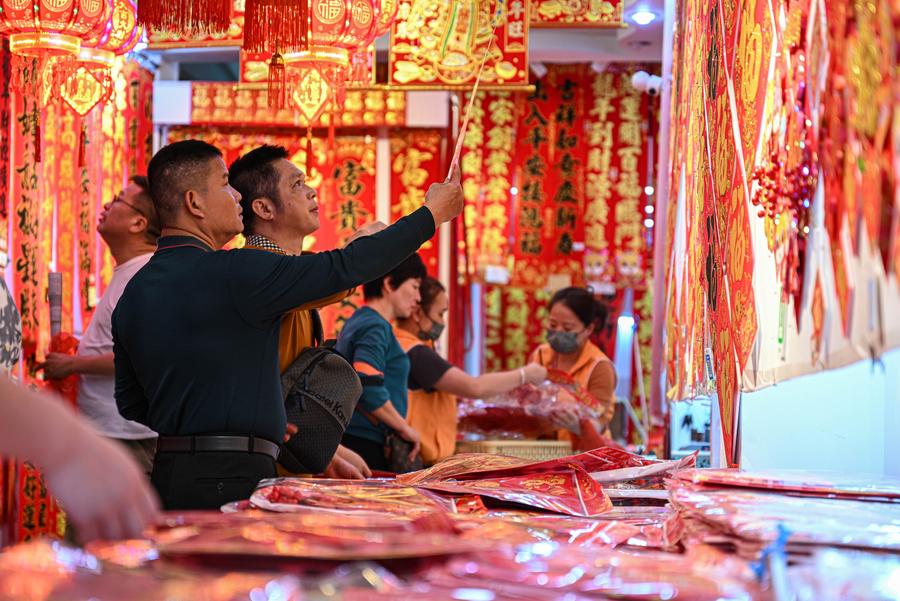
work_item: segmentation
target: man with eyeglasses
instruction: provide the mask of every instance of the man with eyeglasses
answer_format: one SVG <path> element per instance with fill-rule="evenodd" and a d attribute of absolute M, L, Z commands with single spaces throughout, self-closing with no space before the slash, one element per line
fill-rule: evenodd
<path fill-rule="evenodd" d="M 146 176 L 133 176 L 124 190 L 104 206 L 98 221 L 97 230 L 109 248 L 116 265 L 111 279 L 80 342 L 77 354 L 73 356 L 59 353 L 49 353 L 44 367 L 45 377 L 52 379 L 62 379 L 72 374 L 79 374 L 78 409 L 88 419 L 99 433 L 124 445 L 137 460 L 142 469 L 149 475 L 151 471 L 156 444 L 156 433 L 145 426 L 124 418 L 119 414 L 114 397 L 115 376 L 111 320 L 113 311 L 129 280 L 148 262 L 155 250 L 160 231 L 159 218 L 149 194 L 148 182 Z"/>

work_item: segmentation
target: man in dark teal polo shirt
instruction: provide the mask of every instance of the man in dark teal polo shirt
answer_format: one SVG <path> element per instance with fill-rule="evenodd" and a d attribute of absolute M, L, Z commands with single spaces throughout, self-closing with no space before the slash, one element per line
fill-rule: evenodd
<path fill-rule="evenodd" d="M 166 146 L 153 157 L 148 168 L 150 191 L 163 228 L 156 253 L 128 284 L 113 315 L 117 405 L 123 417 L 145 424 L 161 435 L 152 480 L 166 509 L 214 508 L 233 500 L 247 498 L 260 479 L 274 476 L 277 445 L 286 433 L 286 420 L 279 379 L 278 341 L 281 316 L 293 308 L 359 285 L 387 273 L 433 236 L 436 226 L 457 216 L 463 207 L 458 169 L 449 183 L 432 185 L 427 194 L 425 206 L 379 233 L 356 240 L 344 249 L 306 256 L 289 256 L 248 249 L 216 251 L 242 230 L 240 195 L 229 185 L 227 168 L 219 150 L 203 142 L 191 140 Z"/>

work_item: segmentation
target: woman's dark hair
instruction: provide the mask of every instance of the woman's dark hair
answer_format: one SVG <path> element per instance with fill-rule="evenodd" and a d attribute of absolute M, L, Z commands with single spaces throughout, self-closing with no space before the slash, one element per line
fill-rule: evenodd
<path fill-rule="evenodd" d="M 552 298 L 548 306 L 549 310 L 558 303 L 562 303 L 573 312 L 586 327 L 592 326 L 595 333 L 600 331 L 605 327 L 608 314 L 608 308 L 603 302 L 595 298 L 592 290 L 578 287 L 569 287 L 557 291 Z"/>
<path fill-rule="evenodd" d="M 423 311 L 427 314 L 438 296 L 442 293 L 446 291 L 442 283 L 438 280 L 430 276 L 428 276 L 422 280 L 420 291 L 420 296 L 421 298 L 420 305 Z"/>
<path fill-rule="evenodd" d="M 363 291 L 365 300 L 369 300 L 383 297 L 383 285 L 386 279 L 390 284 L 395 289 L 399 287 L 406 281 L 412 279 L 417 279 L 422 280 L 427 277 L 426 268 L 421 258 L 417 253 L 413 253 L 390 272 L 381 277 L 364 284 Z"/>

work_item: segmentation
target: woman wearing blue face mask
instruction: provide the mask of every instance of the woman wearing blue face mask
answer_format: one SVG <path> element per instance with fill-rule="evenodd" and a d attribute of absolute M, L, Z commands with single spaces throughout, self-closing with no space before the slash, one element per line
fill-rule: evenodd
<path fill-rule="evenodd" d="M 539 365 L 531 364 L 517 370 L 486 374 L 474 377 L 444 360 L 434 349 L 434 343 L 441 335 L 445 327 L 449 300 L 443 285 L 434 278 L 426 277 L 420 287 L 420 305 L 409 318 L 396 320 L 395 333 L 398 341 L 410 360 L 408 407 L 407 421 L 421 436 L 421 456 L 426 464 L 432 464 L 454 453 L 457 431 L 457 397 L 480 399 L 508 392 L 525 383 L 540 383 L 546 378 L 546 369 Z"/>
<path fill-rule="evenodd" d="M 608 310 L 602 302 L 596 299 L 590 290 L 574 287 L 570 287 L 558 291 L 550 301 L 546 335 L 547 343 L 540 345 L 534 352 L 531 360 L 549 369 L 555 369 L 566 373 L 582 386 L 599 401 L 602 410 L 595 425 L 574 417 L 559 424 L 571 432 L 581 435 L 582 441 L 573 440 L 575 448 L 596 446 L 592 441 L 597 441 L 596 430 L 606 431 L 615 410 L 615 391 L 617 376 L 612 362 L 590 339 L 591 335 L 605 327 Z"/>

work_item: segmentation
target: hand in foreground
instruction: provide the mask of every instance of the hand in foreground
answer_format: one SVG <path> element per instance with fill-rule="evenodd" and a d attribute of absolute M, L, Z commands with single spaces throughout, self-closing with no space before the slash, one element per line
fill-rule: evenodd
<path fill-rule="evenodd" d="M 408 424 L 407 427 L 397 433 L 406 441 L 413 443 L 413 447 L 409 454 L 409 460 L 413 461 L 420 451 L 421 443 L 419 433 Z"/>
<path fill-rule="evenodd" d="M 464 201 L 463 193 L 460 183 L 460 171 L 459 166 L 455 165 L 452 170 L 450 179 L 446 182 L 431 184 L 427 192 L 425 205 L 432 213 L 437 226 L 451 220 L 456 217 L 462 212 Z"/>
<path fill-rule="evenodd" d="M 67 354 L 51 352 L 47 354 L 45 363 L 43 365 L 44 375 L 46 379 L 56 380 L 65 378 L 75 372 L 74 365 L 75 357 Z"/>
<path fill-rule="evenodd" d="M 577 435 L 581 435 L 580 417 L 577 411 L 571 407 L 564 407 L 554 410 L 552 420 L 556 425 Z"/>
<path fill-rule="evenodd" d="M 357 230 L 347 241 L 345 246 L 350 244 L 356 240 L 363 237 L 373 235 L 387 228 L 387 225 L 380 221 L 375 221 L 364 226 Z"/>
<path fill-rule="evenodd" d="M 536 363 L 530 363 L 524 367 L 525 377 L 526 383 L 534 384 L 538 384 L 547 379 L 547 369 L 544 367 Z"/>
<path fill-rule="evenodd" d="M 346 479 L 351 479 L 362 480 L 371 475 L 371 472 L 360 456 L 345 447 L 339 446 L 331 462 L 322 474 L 329 478 Z"/>
<path fill-rule="evenodd" d="M 44 466 L 50 489 L 58 498 L 75 528 L 80 543 L 96 539 L 114 540 L 141 537 L 144 529 L 155 521 L 158 510 L 158 501 L 144 474 L 127 453 L 115 443 L 85 430 L 73 439 L 68 456 L 57 464 Z"/>

